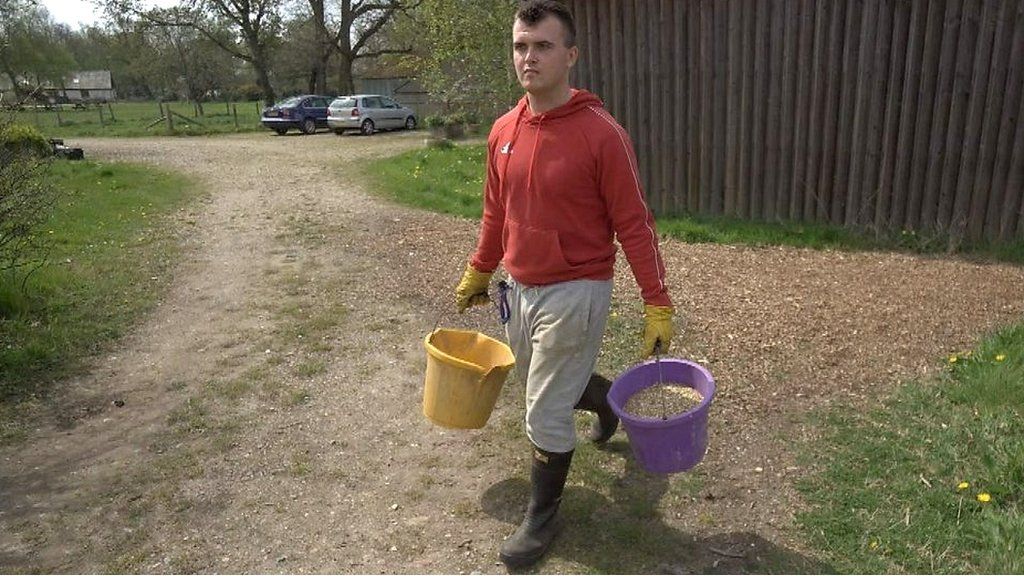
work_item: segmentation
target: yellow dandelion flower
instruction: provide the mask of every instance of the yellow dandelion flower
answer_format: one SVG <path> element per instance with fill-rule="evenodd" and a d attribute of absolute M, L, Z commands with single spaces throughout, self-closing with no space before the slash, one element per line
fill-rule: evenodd
<path fill-rule="evenodd" d="M 949 356 L 948 361 L 950 364 L 955 364 L 958 360 L 958 356 L 954 355 L 950 355 L 952 356 Z"/>
<path fill-rule="evenodd" d="M 966 489 L 970 486 L 969 482 L 965 481 L 961 481 L 957 486 L 957 490 L 962 490 Z"/>
<path fill-rule="evenodd" d="M 995 361 L 997 362 L 1001 362 L 1005 360 L 1006 356 L 1005 354 L 999 354 L 995 356 Z"/>
<path fill-rule="evenodd" d="M 989 493 L 984 492 L 977 494 L 977 499 L 979 502 L 986 503 L 990 501 L 991 497 Z"/>
<path fill-rule="evenodd" d="M 877 548 L 878 546 L 878 542 L 874 540 L 872 540 L 869 544 L 869 546 L 872 550 Z"/>

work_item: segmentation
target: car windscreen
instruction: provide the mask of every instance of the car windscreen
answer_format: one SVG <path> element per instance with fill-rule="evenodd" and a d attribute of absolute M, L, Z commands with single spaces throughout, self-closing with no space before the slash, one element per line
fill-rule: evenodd
<path fill-rule="evenodd" d="M 330 106 L 332 108 L 351 108 L 356 107 L 356 100 L 353 98 L 340 98 L 333 101 Z"/>

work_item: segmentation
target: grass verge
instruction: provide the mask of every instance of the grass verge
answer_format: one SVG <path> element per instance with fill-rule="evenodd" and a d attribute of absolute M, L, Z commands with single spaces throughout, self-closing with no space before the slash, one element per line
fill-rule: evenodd
<path fill-rule="evenodd" d="M 49 238 L 45 264 L 27 277 L 6 273 L 0 274 L 0 371 L 0 408 L 12 414 L 17 403 L 46 395 L 50 385 L 80 367 L 83 360 L 105 348 L 114 339 L 124 333 L 138 315 L 152 306 L 167 284 L 167 275 L 179 251 L 178 239 L 168 216 L 195 195 L 192 184 L 183 177 L 135 165 L 55 162 L 47 175 L 62 194 L 49 221 L 39 230 Z M 5 418 L 0 438 L 9 431 L 10 418 Z"/>
<path fill-rule="evenodd" d="M 446 148 L 426 148 L 375 161 L 369 164 L 365 173 L 378 190 L 387 197 L 400 203 L 428 210 L 475 219 L 480 217 L 482 210 L 486 149 L 484 145 L 462 145 Z M 852 250 L 896 250 L 920 253 L 944 253 L 947 249 L 946 239 L 939 235 L 929 235 L 908 231 L 878 237 L 854 232 L 843 228 L 818 224 L 753 222 L 723 217 L 687 216 L 657 219 L 659 233 L 685 242 L 761 246 L 783 245 L 819 249 Z M 1014 243 L 996 246 L 984 244 L 962 246 L 960 253 L 1024 264 L 1024 240 Z"/>
<path fill-rule="evenodd" d="M 171 102 L 163 104 L 164 108 L 154 101 L 140 102 L 120 102 L 78 110 L 66 105 L 61 111 L 40 109 L 26 110 L 12 113 L 17 122 L 36 126 L 48 138 L 145 136 L 166 135 L 202 135 L 267 130 L 260 125 L 261 102 L 205 103 L 203 116 L 197 115 L 193 104 L 186 102 Z M 169 109 L 182 116 L 172 115 L 174 129 L 170 131 L 167 122 L 157 122 Z"/>
<path fill-rule="evenodd" d="M 365 173 L 378 190 L 391 199 L 403 204 L 437 212 L 471 218 L 479 218 L 482 210 L 486 148 L 481 145 L 443 147 L 433 147 L 412 151 L 368 163 Z"/>
<path fill-rule="evenodd" d="M 866 414 L 838 408 L 823 417 L 824 436 L 808 448 L 807 458 L 816 462 L 817 473 L 800 486 L 814 508 L 798 517 L 804 531 L 842 573 L 1024 573 L 1024 361 L 1024 325 L 1004 329 L 981 344 L 978 350 L 947 358 L 947 370 L 936 381 L 908 383 L 879 408 Z"/>

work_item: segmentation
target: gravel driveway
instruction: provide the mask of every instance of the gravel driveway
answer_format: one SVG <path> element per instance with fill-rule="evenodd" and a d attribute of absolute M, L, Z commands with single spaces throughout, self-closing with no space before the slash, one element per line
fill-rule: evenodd
<path fill-rule="evenodd" d="M 525 495 L 524 441 L 519 426 L 522 386 L 510 382 L 487 429 L 457 433 L 432 426 L 421 415 L 422 338 L 439 320 L 501 335 L 491 318 L 479 313 L 457 318 L 445 312 L 476 235 L 476 222 L 396 207 L 372 196 L 348 165 L 422 145 L 422 134 L 275 136 L 261 133 L 210 138 L 108 139 L 76 140 L 91 160 L 144 162 L 192 175 L 207 192 L 205 198 L 178 216 L 186 254 L 158 308 L 54 402 L 47 417 L 22 445 L 0 448 L 0 572 L 343 572 L 436 573 L 505 572 L 496 562 L 497 544 L 516 524 L 522 509 L 502 505 Z M 637 559 L 609 542 L 600 554 L 567 533 L 543 566 L 544 572 L 765 571 L 764 553 L 813 558 L 794 529 L 793 514 L 802 504 L 791 482 L 804 472 L 795 461 L 794 443 L 813 434 L 803 415 L 830 402 L 869 406 L 901 382 L 938 370 L 943 356 L 971 348 L 983 334 L 1024 316 L 1024 268 L 949 258 L 685 244 L 668 240 L 663 245 L 672 292 L 687 327 L 677 349 L 706 363 L 719 381 L 709 454 L 698 470 L 703 482 L 694 493 L 678 493 L 687 474 L 662 481 L 635 472 L 621 431 L 602 462 L 613 476 L 648 487 L 657 503 L 649 534 L 680 541 L 679 557 Z M 621 482 L 602 487 L 571 476 L 566 499 L 597 498 L 613 510 Z M 615 299 L 622 315 L 638 313 L 637 292 L 625 266 L 618 266 Z"/>

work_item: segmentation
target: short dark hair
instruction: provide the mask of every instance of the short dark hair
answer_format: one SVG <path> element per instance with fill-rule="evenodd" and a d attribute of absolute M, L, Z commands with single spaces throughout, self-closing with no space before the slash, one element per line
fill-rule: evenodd
<path fill-rule="evenodd" d="M 565 32 L 565 46 L 572 47 L 576 45 L 576 29 L 573 15 L 565 5 L 555 0 L 522 0 L 514 18 L 530 26 L 535 25 L 549 15 L 556 17 L 561 23 Z"/>

